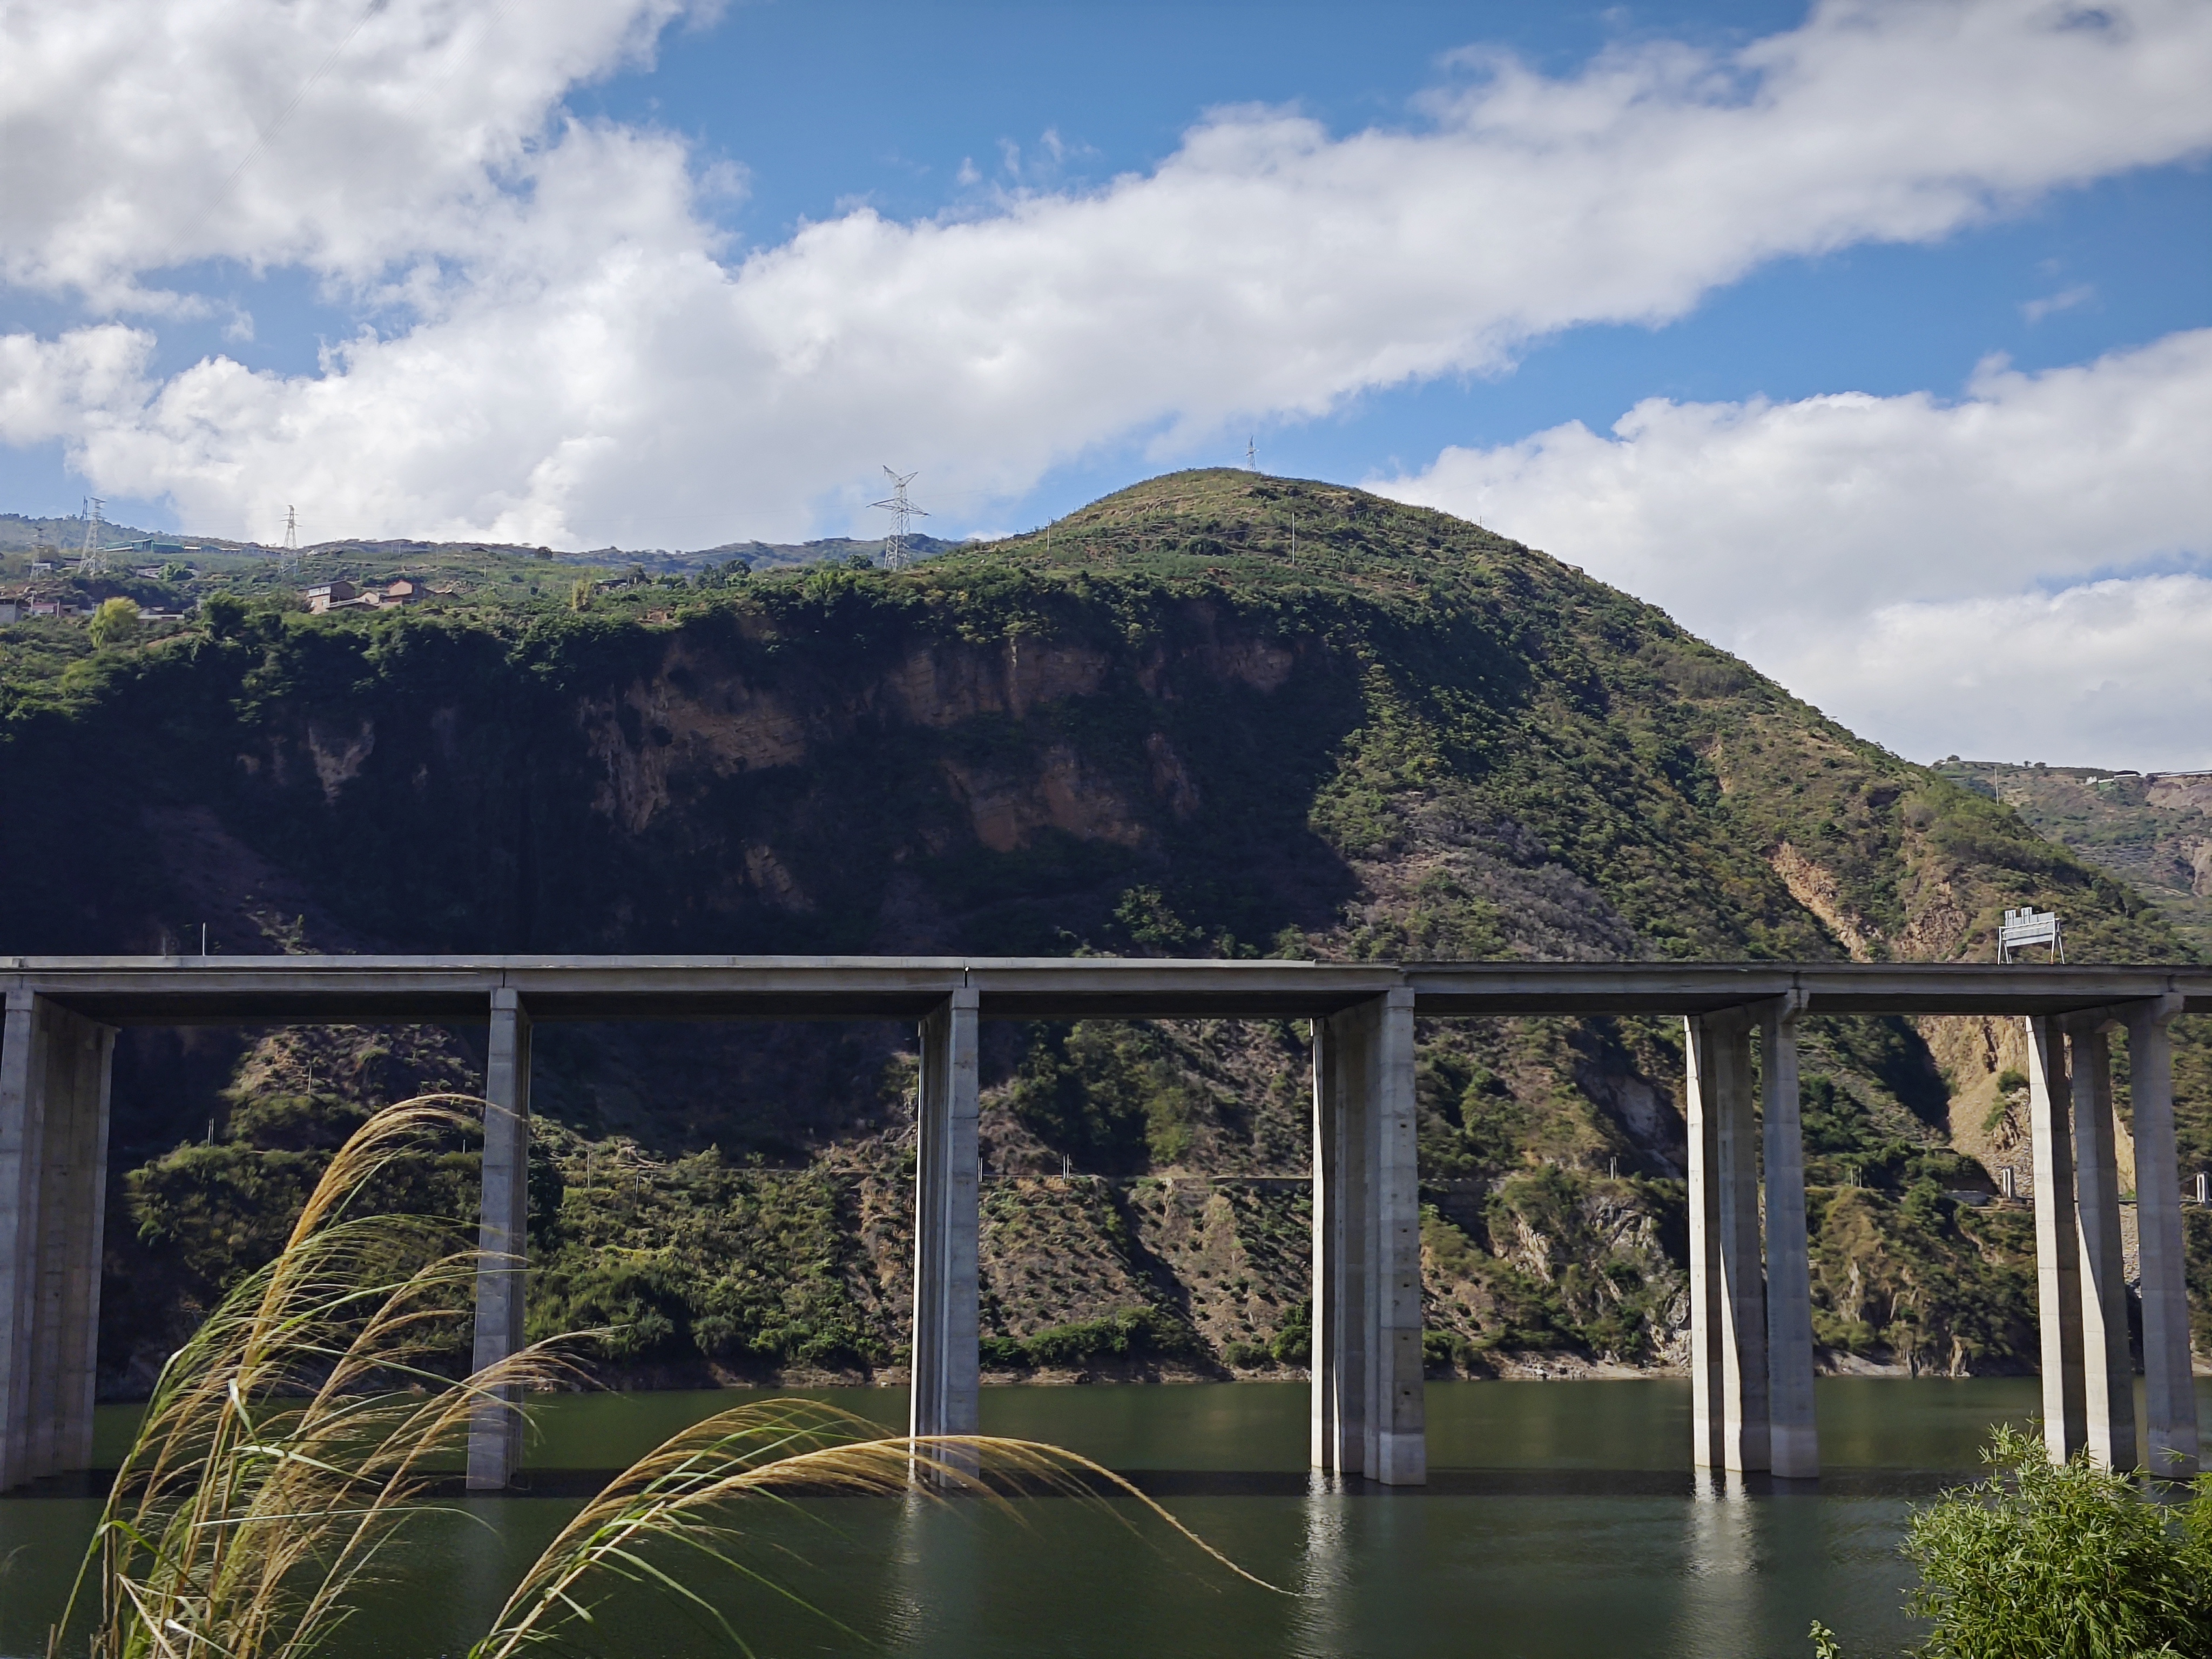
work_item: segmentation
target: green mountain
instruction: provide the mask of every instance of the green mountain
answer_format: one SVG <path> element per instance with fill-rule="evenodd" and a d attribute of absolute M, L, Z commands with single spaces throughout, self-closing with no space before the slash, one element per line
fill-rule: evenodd
<path fill-rule="evenodd" d="M 167 639 L 98 652 L 48 623 L 0 632 L 0 791 L 37 807 L 1 818 L 0 951 L 166 950 L 288 950 L 1103 952 L 1382 957 L 1984 957 L 2007 906 L 2057 905 L 2075 960 L 2189 960 L 2173 927 L 2127 883 L 2034 832 L 1998 799 L 1863 742 L 1644 604 L 1478 526 L 1330 484 L 1216 471 L 1169 475 L 1112 495 L 1033 536 L 952 550 L 896 573 L 836 562 L 751 576 L 724 568 L 570 611 L 480 590 L 407 611 L 307 617 L 281 599 L 222 598 Z M 852 1027 L 550 1028 L 540 1036 L 533 1327 L 615 1324 L 609 1364 L 635 1380 L 896 1372 L 908 1273 L 911 1033 Z M 1027 1372 L 1214 1373 L 1298 1364 L 1304 1345 L 1304 1030 L 1285 1023 L 989 1027 L 986 1044 L 985 1334 L 991 1364 Z M 1419 1080 L 1431 1358 L 1467 1371 L 1667 1363 L 1683 1346 L 1681 1035 L 1664 1021 L 1445 1021 L 1423 1026 Z M 2018 1033 L 1995 1021 L 1817 1022 L 1804 1063 L 1820 1336 L 1841 1362 L 1992 1370 L 2033 1359 L 2028 1214 L 1986 1198 L 2017 1146 Z M 368 1104 L 473 1076 L 475 1034 L 416 1030 L 131 1036 L 120 1062 L 103 1370 L 126 1389 L 210 1294 L 268 1250 L 326 1150 Z M 2179 1063 L 2189 1167 L 2212 1158 L 2212 1043 L 2185 1028 Z"/>

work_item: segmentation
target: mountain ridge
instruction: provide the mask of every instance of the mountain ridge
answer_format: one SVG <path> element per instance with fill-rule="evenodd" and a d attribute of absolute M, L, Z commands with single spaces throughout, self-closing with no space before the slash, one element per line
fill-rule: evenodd
<path fill-rule="evenodd" d="M 517 557 L 544 556 L 563 563 L 596 567 L 636 566 L 657 574 L 691 571 L 735 558 L 769 568 L 858 556 L 880 558 L 887 538 L 818 538 L 798 543 L 772 543 L 751 538 L 694 550 L 625 549 L 611 544 L 593 550 L 561 550 L 488 538 L 338 538 L 307 544 L 294 550 L 270 544 L 185 532 L 155 532 L 102 520 L 102 547 L 112 550 L 116 543 L 147 544 L 150 553 L 209 552 L 272 556 L 295 551 L 302 557 L 355 556 L 392 560 L 438 553 L 465 552 Z M 0 556 L 49 549 L 65 560 L 78 556 L 88 524 L 87 518 L 0 513 Z M 927 556 L 963 544 L 915 532 L 906 542 L 915 556 Z"/>
<path fill-rule="evenodd" d="M 0 939 L 41 949 L 153 945 L 210 918 L 226 951 L 354 948 L 1564 958 L 1990 959 L 2004 908 L 2059 904 L 2077 959 L 2189 959 L 2190 951 L 2144 898 L 1980 793 L 1865 742 L 1649 606 L 1481 527 L 1332 484 L 1216 470 L 1150 479 L 1024 536 L 885 572 L 836 563 L 670 591 L 665 616 L 480 608 L 313 618 L 247 603 L 147 647 L 94 653 L 0 705 L 0 780 L 46 809 L 0 824 L 0 856 L 46 877 L 0 894 Z M 913 1061 L 909 1033 L 861 1024 L 654 1033 L 614 1027 L 544 1032 L 534 1331 L 612 1324 L 611 1372 L 634 1378 L 897 1375 Z M 1279 1022 L 993 1026 L 985 1037 L 986 1336 L 994 1363 L 1022 1374 L 1261 1372 L 1299 1363 L 1301 1195 L 1268 1180 L 1303 1167 L 1304 1034 Z M 1419 1075 L 1428 1351 L 1437 1369 L 1474 1374 L 1674 1363 L 1684 1333 L 1680 1027 L 1629 1019 L 1424 1022 Z M 1991 1200 L 2020 1036 L 1998 1022 L 1814 1021 L 1804 1059 L 1819 1334 L 1835 1363 L 1998 1370 L 2033 1363 L 2033 1273 L 2025 1212 Z M 118 1079 L 118 1177 L 103 1376 L 123 1389 L 181 1321 L 263 1248 L 298 1179 L 365 1105 L 482 1064 L 464 1035 L 371 1033 L 139 1042 Z M 2191 1023 L 2178 1042 L 2186 1158 L 2212 1158 L 2206 1046 Z"/>

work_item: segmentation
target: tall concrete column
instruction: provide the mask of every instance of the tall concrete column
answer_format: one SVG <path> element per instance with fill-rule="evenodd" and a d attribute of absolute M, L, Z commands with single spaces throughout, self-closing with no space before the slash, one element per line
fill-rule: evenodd
<path fill-rule="evenodd" d="M 2054 1462 L 2064 1462 L 2086 1444 L 2087 1433 L 2078 1228 L 2075 1215 L 2069 1083 L 2062 1033 L 2056 1020 L 2033 1016 L 2026 1020 L 2029 1054 L 2030 1115 L 2043 1411 L 2046 1446 Z"/>
<path fill-rule="evenodd" d="M 1762 1005 L 1760 1011 L 1765 1166 L 1767 1371 L 1771 1468 L 1776 1476 L 1801 1479 L 1817 1477 L 1820 1467 L 1814 1399 L 1814 1372 L 1796 1030 L 1806 1000 L 1801 991 Z"/>
<path fill-rule="evenodd" d="M 2197 1473 L 2200 1448 L 2198 1417 L 2193 1382 L 2172 1093 L 2170 1021 L 2180 1011 L 2181 999 L 2171 995 L 2131 1007 L 2128 1018 L 2130 1088 L 2136 1153 L 2141 1297 L 2142 1306 L 2146 1431 L 2151 1474 L 2185 1480 Z"/>
<path fill-rule="evenodd" d="M 0 1489 L 89 1462 L 106 1182 L 106 1157 L 113 1031 L 24 990 L 10 990 L 0 1036 Z"/>
<path fill-rule="evenodd" d="M 1363 1472 L 1368 1479 L 1391 1485 L 1420 1485 L 1426 1480 L 1421 1260 L 1414 1079 L 1414 1018 L 1412 990 L 1400 988 L 1337 1018 L 1355 1039 L 1345 1045 L 1353 1068 L 1344 1079 L 1360 1097 L 1367 1194 Z"/>
<path fill-rule="evenodd" d="M 2137 1467 L 2133 1373 L 2118 1200 L 2118 1176 L 2106 1015 L 2092 1014 L 2069 1023 L 2070 1097 L 2075 1177 L 2086 1445 L 2093 1461 L 2101 1467 L 2126 1470 Z"/>
<path fill-rule="evenodd" d="M 1689 1206 L 1692 1305 L 1693 1461 L 1698 1467 L 1740 1472 L 1766 1469 L 1771 1463 L 1765 1342 L 1766 1321 L 1759 1210 L 1758 1138 L 1752 1103 L 1748 1014 L 1740 1008 L 1686 1018 L 1688 1079 Z"/>
<path fill-rule="evenodd" d="M 29 1480 L 33 1311 L 36 1303 L 41 1153 L 43 1150 L 43 1065 L 35 1066 L 38 1000 L 27 989 L 6 992 L 4 1026 L 0 1026 L 0 1491 Z"/>
<path fill-rule="evenodd" d="M 1419 1188 L 1413 1091 L 1413 1022 L 1411 991 L 1397 989 L 1315 1024 L 1315 1176 L 1311 1455 L 1315 1468 L 1394 1485 L 1423 1485 L 1426 1477 Z"/>
<path fill-rule="evenodd" d="M 531 1021 L 517 991 L 503 987 L 492 992 L 485 1090 L 486 1102 L 473 1364 L 480 1370 L 509 1358 L 525 1345 Z M 501 1389 L 499 1401 L 478 1406 L 471 1426 L 466 1484 L 471 1490 L 495 1490 L 509 1485 L 521 1456 L 523 1424 L 519 1389 Z"/>
<path fill-rule="evenodd" d="M 32 1413 L 29 1428 L 29 1473 L 33 1476 L 89 1466 L 105 1192 L 105 1150 L 113 1031 L 49 1003 L 40 1012 L 45 1048 L 44 1152 L 40 1172 L 39 1261 L 32 1345 Z"/>
<path fill-rule="evenodd" d="M 1313 1214 L 1310 1458 L 1313 1467 L 1330 1474 L 1358 1474 L 1364 1466 L 1367 1316 L 1365 1304 L 1368 1217 L 1365 1123 L 1358 1083 L 1347 1090 L 1345 1074 L 1350 1045 L 1334 1019 L 1313 1020 Z"/>
<path fill-rule="evenodd" d="M 915 1263 L 909 1423 L 914 1436 L 971 1435 L 979 1431 L 978 1266 L 979 1203 L 978 1077 L 978 988 L 962 985 L 921 1023 L 915 1236 Z"/>

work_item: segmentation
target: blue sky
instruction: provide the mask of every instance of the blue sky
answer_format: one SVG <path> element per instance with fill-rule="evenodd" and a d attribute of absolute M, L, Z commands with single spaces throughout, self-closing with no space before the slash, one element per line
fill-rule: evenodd
<path fill-rule="evenodd" d="M 2196 0 L 1855 0 L 1850 5 L 912 5 L 555 0 L 526 10 L 465 0 L 88 0 L 28 6 L 23 70 L 1 98 L 9 252 L 0 268 L 0 507 L 68 512 L 94 489 L 127 521 L 270 537 L 295 501 L 310 536 L 469 533 L 578 545 L 698 546 L 740 537 L 866 532 L 879 464 L 908 469 L 939 534 L 1020 530 L 1165 466 L 1241 460 L 1249 432 L 1267 470 L 1359 483 L 1489 521 L 1652 599 L 1893 747 L 2159 765 L 2212 763 L 2212 507 L 2186 424 L 2212 404 L 2211 28 Z M 1992 633 L 2022 643 L 2015 672 L 1975 643 Z M 90 124 L 71 87 L 108 89 Z"/>

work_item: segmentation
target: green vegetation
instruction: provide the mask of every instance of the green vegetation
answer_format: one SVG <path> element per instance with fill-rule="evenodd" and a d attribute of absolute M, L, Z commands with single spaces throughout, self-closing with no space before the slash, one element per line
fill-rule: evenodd
<path fill-rule="evenodd" d="M 1815 1190 L 1808 1195 L 1813 1246 L 1815 1340 L 1838 1351 L 1870 1356 L 1885 1351 L 1911 1370 L 1960 1375 L 2024 1367 L 2036 1352 L 2033 1218 L 2026 1207 L 1970 1209 L 1923 1178 L 1898 1195 L 1858 1188 Z"/>
<path fill-rule="evenodd" d="M 733 1168 L 712 1149 L 661 1165 L 620 1146 L 586 1147 L 555 1130 L 547 1162 L 562 1182 L 559 1206 L 532 1237 L 537 1264 L 529 1316 L 532 1335 L 607 1328 L 601 1351 L 622 1367 L 667 1366 L 678 1376 L 702 1361 L 732 1376 L 763 1376 L 789 1370 L 863 1371 L 891 1358 L 890 1344 L 854 1284 L 860 1200 L 853 1180 L 818 1169 Z"/>
<path fill-rule="evenodd" d="M 1108 1360 L 1164 1359 L 1207 1362 L 1212 1357 L 1194 1340 L 1189 1329 L 1152 1309 L 1126 1310 L 1101 1318 L 1050 1327 L 1024 1338 L 992 1337 L 983 1342 L 983 1363 L 989 1367 L 1006 1370 L 1073 1369 Z"/>
<path fill-rule="evenodd" d="M 2212 1486 L 2200 1480 L 2194 1500 L 2176 1508 L 2142 1495 L 2130 1478 L 2094 1467 L 2083 1454 L 2062 1467 L 2050 1462 L 2040 1437 L 1999 1425 L 1984 1455 L 1992 1475 L 1916 1511 L 1903 1549 L 1921 1576 L 1907 1609 L 1933 1626 L 1928 1640 L 1911 1650 L 1927 1659 L 2197 1659 L 2212 1653 Z M 1832 1634 L 1815 1622 L 1812 1637 L 1820 1659 L 1840 1659 Z"/>
<path fill-rule="evenodd" d="M 101 601 L 88 626 L 88 636 L 95 647 L 106 647 L 127 644 L 136 638 L 140 629 L 138 606 L 133 600 L 118 596 Z"/>
<path fill-rule="evenodd" d="M 1174 1051 L 1154 1027 L 1091 1020 L 1066 1030 L 1045 1027 L 1036 1035 L 1011 1089 L 1010 1103 L 1018 1120 L 1042 1141 L 1079 1159 L 1086 1170 L 1122 1174 L 1178 1164 L 1190 1151 L 1195 1126 L 1209 1114 Z"/>

